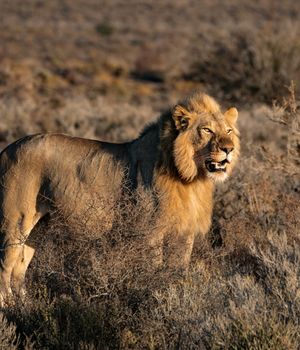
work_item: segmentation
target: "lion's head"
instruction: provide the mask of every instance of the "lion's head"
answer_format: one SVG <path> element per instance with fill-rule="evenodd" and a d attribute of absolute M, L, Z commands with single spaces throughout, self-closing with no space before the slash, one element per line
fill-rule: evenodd
<path fill-rule="evenodd" d="M 216 181 L 224 181 L 231 172 L 237 160 L 239 153 L 239 133 L 236 126 L 236 122 L 238 115 L 237 109 L 233 107 L 222 113 L 219 106 L 215 100 L 206 94 L 199 93 L 192 96 L 182 103 L 175 106 L 172 115 L 178 134 L 174 142 L 173 149 L 174 162 L 179 174 L 185 181 L 190 182 L 199 177 L 210 178 Z"/>

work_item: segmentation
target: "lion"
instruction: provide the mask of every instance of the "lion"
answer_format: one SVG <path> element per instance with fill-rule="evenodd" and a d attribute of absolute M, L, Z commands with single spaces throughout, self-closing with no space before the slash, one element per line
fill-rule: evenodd
<path fill-rule="evenodd" d="M 237 109 L 233 107 L 222 113 L 219 104 L 211 97 L 205 93 L 197 92 L 164 113 L 156 121 L 145 128 L 138 138 L 130 142 L 119 144 L 68 136 L 64 134 L 49 133 L 27 136 L 9 145 L 0 155 L 0 192 L 1 248 L 0 289 L 2 300 L 13 295 L 13 291 L 18 295 L 25 294 L 24 277 L 35 250 L 25 243 L 32 230 L 40 219 L 57 207 L 68 216 L 86 215 L 88 203 L 95 193 L 104 201 L 109 200 L 116 204 L 123 199 L 124 189 L 134 191 L 141 187 L 155 194 L 158 211 L 156 228 L 148 238 L 147 242 L 155 251 L 152 257 L 155 265 L 159 265 L 165 261 L 171 266 L 187 268 L 189 264 L 195 236 L 199 234 L 206 235 L 211 225 L 213 202 L 213 192 L 216 183 L 224 181 L 230 174 L 237 161 L 239 153 L 239 134 L 236 124 L 238 113 Z M 99 204 L 97 210 L 98 225 L 113 220 L 112 209 Z M 172 248 L 167 257 L 164 252 L 164 241 L 167 235 L 171 236 Z"/>

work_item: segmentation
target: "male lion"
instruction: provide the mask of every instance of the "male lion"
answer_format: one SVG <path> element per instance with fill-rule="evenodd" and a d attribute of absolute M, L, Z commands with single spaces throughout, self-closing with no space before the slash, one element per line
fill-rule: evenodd
<path fill-rule="evenodd" d="M 167 259 L 172 266 L 185 267 L 189 264 L 195 235 L 199 233 L 205 235 L 210 228 L 213 202 L 212 197 L 215 183 L 225 180 L 236 163 L 239 152 L 239 134 L 236 127 L 237 109 L 231 108 L 223 114 L 215 100 L 204 93 L 196 93 L 161 116 L 158 121 L 146 127 L 138 138 L 128 143 L 116 144 L 72 137 L 61 134 L 41 134 L 25 137 L 9 145 L 0 155 L 0 185 L 1 255 L 0 284 L 2 298 L 12 295 L 11 280 L 17 293 L 23 292 L 25 272 L 34 254 L 34 249 L 25 244 L 30 232 L 39 220 L 55 206 L 68 216 L 79 216 L 86 212 L 89 201 L 95 193 L 105 200 L 111 200 L 116 204 L 124 194 L 124 188 L 134 190 L 141 186 L 155 193 L 158 203 L 158 221 L 155 229 L 148 241 L 150 246 L 156 248 L 155 263 L 161 263 L 163 242 L 167 234 L 172 237 L 173 248 Z M 107 209 L 103 205 L 97 208 L 97 215 L 107 224 L 108 218 L 112 221 L 111 208 Z"/>

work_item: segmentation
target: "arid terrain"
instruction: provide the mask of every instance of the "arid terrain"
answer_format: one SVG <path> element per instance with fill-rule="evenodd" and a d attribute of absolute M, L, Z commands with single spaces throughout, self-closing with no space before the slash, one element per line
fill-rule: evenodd
<path fill-rule="evenodd" d="M 300 6 L 297 1 L 261 0 L 256 1 L 184 0 L 149 1 L 89 0 L 0 0 L 0 149 L 21 136 L 38 132 L 62 132 L 76 136 L 121 142 L 137 137 L 146 124 L 154 120 L 166 109 L 195 90 L 205 91 L 213 96 L 225 107 L 236 106 L 240 112 L 239 121 L 242 149 L 239 163 L 230 179 L 216 190 L 213 226 L 207 238 L 197 240 L 189 272 L 186 276 L 164 269 L 155 272 L 145 261 L 136 259 L 144 249 L 141 237 L 151 231 L 152 215 L 145 196 L 144 206 L 135 208 L 130 200 L 118 209 L 117 223 L 109 233 L 101 226 L 93 233 L 79 223 L 75 233 L 58 214 L 44 219 L 32 235 L 31 243 L 37 250 L 27 275 L 28 295 L 25 301 L 0 311 L 0 349 L 223 349 L 300 349 Z"/>

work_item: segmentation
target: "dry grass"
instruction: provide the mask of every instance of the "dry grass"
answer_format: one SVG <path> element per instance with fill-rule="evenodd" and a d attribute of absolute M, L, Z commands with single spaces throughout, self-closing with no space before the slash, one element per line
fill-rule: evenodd
<path fill-rule="evenodd" d="M 0 347 L 15 349 L 255 349 L 298 349 L 300 342 L 299 247 L 300 210 L 299 203 L 300 115 L 297 91 L 300 79 L 299 5 L 289 0 L 283 2 L 266 0 L 251 4 L 247 1 L 201 1 L 188 0 L 188 7 L 180 1 L 129 1 L 126 5 L 118 0 L 101 4 L 94 0 L 38 2 L 29 0 L 25 6 L 8 1 L 3 6 L 4 17 L 0 24 L 0 141 L 2 146 L 27 133 L 57 131 L 79 136 L 115 141 L 126 141 L 137 136 L 144 124 L 154 119 L 160 111 L 195 88 L 207 90 L 226 104 L 236 102 L 240 110 L 242 153 L 240 163 L 231 179 L 217 189 L 216 195 L 213 227 L 208 237 L 196 242 L 190 269 L 186 276 L 163 269 L 156 271 L 145 260 L 144 236 L 151 233 L 156 212 L 147 194 L 139 193 L 136 198 L 127 198 L 117 209 L 114 227 L 108 231 L 101 224 L 97 230 L 87 231 L 80 217 L 76 227 L 70 227 L 58 213 L 40 224 L 31 237 L 32 243 L 38 248 L 27 278 L 30 293 L 26 301 L 3 311 L 0 330 Z M 288 88 L 292 79 L 296 85 Z"/>
<path fill-rule="evenodd" d="M 277 99 L 284 94 L 286 88 L 293 78 L 296 82 L 297 86 L 300 82 L 300 51 L 299 28 L 295 27 L 289 22 L 282 22 L 277 28 L 273 28 L 274 32 L 270 35 L 270 28 L 254 29 L 247 24 L 237 29 L 231 27 L 227 33 L 218 33 L 215 38 L 215 44 L 210 46 L 205 52 L 200 51 L 192 65 L 187 77 L 208 85 L 211 91 L 218 92 L 225 95 L 227 99 L 240 103 L 252 103 L 253 101 L 260 101 L 270 103 L 273 99 Z"/>

